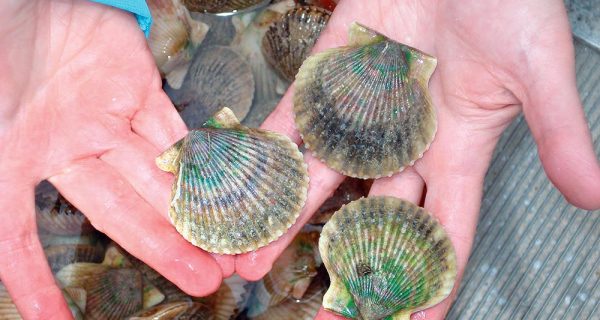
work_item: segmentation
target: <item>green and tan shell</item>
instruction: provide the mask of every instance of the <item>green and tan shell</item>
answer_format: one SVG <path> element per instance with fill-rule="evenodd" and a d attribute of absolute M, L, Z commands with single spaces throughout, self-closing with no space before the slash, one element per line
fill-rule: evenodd
<path fill-rule="evenodd" d="M 433 306 L 446 298 L 453 288 L 456 275 L 456 265 L 454 249 L 441 225 L 425 210 L 406 201 L 391 197 L 374 197 L 360 199 L 342 207 L 323 228 L 319 244 L 321 255 L 331 279 L 331 284 L 324 298 L 323 308 L 347 317 L 357 319 L 385 319 L 408 320 L 411 313 Z"/>
<path fill-rule="evenodd" d="M 435 111 L 428 92 L 428 81 L 436 66 L 436 59 L 418 50 L 394 41 L 363 26 L 355 23 L 350 28 L 349 45 L 324 51 L 306 59 L 296 77 L 294 104 L 295 122 L 308 149 L 333 169 L 346 175 L 361 178 L 375 178 L 391 175 L 414 163 L 428 148 L 434 137 L 437 125 Z"/>
<path fill-rule="evenodd" d="M 299 6 L 287 12 L 287 13 L 269 27 L 262 40 L 262 50 L 266 59 L 273 68 L 278 71 L 280 75 L 289 81 L 293 81 L 298 70 L 311 51 L 321 32 L 326 26 L 330 16 L 331 12 L 321 8 L 313 6 Z"/>
<path fill-rule="evenodd" d="M 216 14 L 223 15 L 233 14 L 257 9 L 270 3 L 270 0 L 183 0 L 183 2 L 190 11 Z"/>
<path fill-rule="evenodd" d="M 174 173 L 176 177 L 173 187 L 171 205 L 169 214 L 173 224 L 186 240 L 206 251 L 223 254 L 239 254 L 257 249 L 277 239 L 295 222 L 306 200 L 308 181 L 307 167 L 297 146 L 285 136 L 273 132 L 241 126 L 229 108 L 224 108 L 200 129 L 192 131 L 155 160 L 162 170 Z"/>
<path fill-rule="evenodd" d="M 177 302 L 171 302 L 166 304 L 162 304 L 146 310 L 141 311 L 126 319 L 133 320 L 218 320 L 211 312 L 211 307 L 201 303 L 188 301 L 179 301 Z"/>

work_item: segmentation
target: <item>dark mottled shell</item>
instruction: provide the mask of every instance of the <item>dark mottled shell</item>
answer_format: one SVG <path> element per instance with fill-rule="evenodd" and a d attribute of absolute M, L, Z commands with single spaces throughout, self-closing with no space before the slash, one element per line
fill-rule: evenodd
<path fill-rule="evenodd" d="M 285 136 L 273 132 L 241 126 L 231 111 L 225 107 L 201 129 L 189 131 L 188 135 L 157 158 L 157 165 L 165 171 L 173 172 L 176 176 L 172 191 L 170 214 L 172 222 L 185 239 L 207 251 L 222 254 L 237 254 L 251 251 L 266 245 L 280 237 L 297 219 L 306 199 L 308 180 L 307 167 L 297 146 Z"/>
<path fill-rule="evenodd" d="M 396 319 L 408 319 L 411 313 L 433 306 L 443 300 L 452 291 L 456 274 L 456 265 L 454 249 L 441 225 L 425 210 L 407 201 L 391 197 L 374 197 L 360 199 L 342 207 L 323 228 L 319 244 L 321 255 L 331 279 L 331 284 L 324 298 L 323 307 L 349 318 L 370 319 L 381 319 L 392 316 Z"/>
<path fill-rule="evenodd" d="M 434 108 L 427 89 L 429 79 L 436 65 L 436 59 L 408 46 L 398 43 L 357 24 L 351 27 L 349 46 L 331 49 L 307 58 L 296 76 L 294 104 L 295 121 L 306 145 L 315 155 L 333 169 L 346 175 L 361 178 L 376 178 L 393 174 L 414 163 L 428 148 L 434 137 L 437 123 Z"/>
<path fill-rule="evenodd" d="M 148 43 L 162 76 L 166 78 L 169 84 L 174 88 L 179 88 L 183 81 L 194 53 L 199 44 L 202 42 L 209 29 L 207 25 L 191 18 L 189 12 L 177 0 L 149 0 L 148 5 L 153 18 L 153 22 L 149 38 Z"/>
<path fill-rule="evenodd" d="M 254 79 L 249 66 L 240 55 L 228 47 L 216 46 L 207 46 L 199 49 L 189 70 L 180 93 L 173 100 L 187 126 L 191 129 L 198 128 L 216 112 L 224 107 L 230 108 L 239 119 L 243 119 L 247 114 L 252 103 L 254 92 Z"/>
<path fill-rule="evenodd" d="M 232 14 L 244 11 L 248 11 L 257 9 L 270 3 L 270 0 L 182 0 L 185 6 L 191 11 L 208 13 L 219 14 Z"/>
<path fill-rule="evenodd" d="M 63 287 L 77 287 L 85 289 L 87 293 L 86 310 L 85 315 L 86 319 L 121 319 L 143 309 L 143 302 L 142 276 L 140 272 L 134 269 L 126 269 L 124 268 L 114 269 L 104 265 L 88 263 L 76 263 L 66 266 L 57 273 L 56 278 Z"/>
<path fill-rule="evenodd" d="M 342 207 L 343 205 L 355 200 L 359 199 L 368 195 L 373 180 L 365 180 L 354 178 L 347 178 L 336 190 L 333 195 L 324 202 L 321 206 L 313 215 L 309 221 L 310 224 L 324 224 L 329 220 L 333 213 Z"/>
<path fill-rule="evenodd" d="M 94 230 L 89 221 L 80 211 L 71 204 L 49 183 L 44 180 L 36 189 L 35 195 L 36 201 L 36 219 L 39 227 L 50 233 L 58 235 L 75 235 L 88 234 Z"/>
<path fill-rule="evenodd" d="M 283 301 L 279 304 L 270 307 L 260 314 L 255 316 L 249 316 L 250 319 L 255 320 L 270 320 L 274 319 L 281 320 L 313 320 L 321 306 L 323 300 L 323 296 L 326 289 L 323 282 L 317 279 L 312 281 L 302 299 L 294 299 L 290 298 Z"/>
<path fill-rule="evenodd" d="M 289 11 L 279 20 L 270 26 L 262 40 L 262 48 L 265 58 L 274 69 L 278 71 L 280 75 L 289 81 L 293 81 L 299 69 L 303 62 L 308 56 L 323 29 L 327 25 L 331 12 L 318 7 L 308 6 L 300 6 Z"/>
<path fill-rule="evenodd" d="M 104 247 L 99 243 L 95 245 L 83 244 L 70 244 L 50 246 L 44 249 L 47 258 L 52 271 L 56 272 L 69 264 L 79 262 L 90 262 L 97 263 L 101 262 L 104 256 Z"/>

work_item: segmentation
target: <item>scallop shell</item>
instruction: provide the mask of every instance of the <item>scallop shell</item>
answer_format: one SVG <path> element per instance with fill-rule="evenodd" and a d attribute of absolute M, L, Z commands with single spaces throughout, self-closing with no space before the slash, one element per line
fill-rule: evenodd
<path fill-rule="evenodd" d="M 217 320 L 211 312 L 211 308 L 199 302 L 182 301 L 177 302 L 173 302 L 156 306 L 147 310 L 144 310 L 128 318 L 130 320 Z"/>
<path fill-rule="evenodd" d="M 0 284 L 0 319 L 5 320 L 20 320 L 22 319 L 18 311 L 16 306 L 13 302 L 7 290 L 1 282 Z"/>
<path fill-rule="evenodd" d="M 255 10 L 270 3 L 270 0 L 183 0 L 183 2 L 187 8 L 191 11 L 209 13 L 224 15 L 239 13 L 245 11 Z"/>
<path fill-rule="evenodd" d="M 199 49 L 196 55 L 180 92 L 174 94 L 173 100 L 188 128 L 198 128 L 216 112 L 226 106 L 232 109 L 238 118 L 243 119 L 247 114 L 252 103 L 254 92 L 254 79 L 249 66 L 240 55 L 228 47 L 218 46 L 207 46 Z"/>
<path fill-rule="evenodd" d="M 87 293 L 84 288 L 68 287 L 63 289 L 63 296 L 69 300 L 77 307 L 77 311 L 85 313 L 86 307 L 87 297 Z M 73 313 L 73 306 L 70 305 Z"/>
<path fill-rule="evenodd" d="M 87 293 L 86 310 L 85 315 L 86 319 L 121 319 L 141 310 L 143 305 L 142 278 L 141 273 L 134 269 L 114 269 L 104 265 L 87 263 L 77 263 L 66 266 L 57 273 L 56 278 L 63 287 L 79 287 L 85 289 Z"/>
<path fill-rule="evenodd" d="M 281 255 L 275 262 L 271 270 L 258 284 L 254 292 L 253 303 L 250 304 L 248 315 L 252 317 L 262 313 L 269 307 L 276 305 L 287 299 L 302 299 L 313 279 L 317 274 L 317 269 L 321 262 L 318 251 L 318 246 L 319 232 L 317 231 L 299 233 L 290 245 L 285 249 Z"/>
<path fill-rule="evenodd" d="M 176 177 L 173 187 L 171 205 L 169 215 L 178 232 L 191 243 L 207 251 L 222 254 L 237 254 L 252 251 L 277 239 L 295 222 L 306 200 L 308 181 L 307 167 L 297 146 L 285 136 L 273 132 L 241 126 L 231 111 L 225 107 L 201 129 L 191 131 L 182 139 L 156 159 L 157 164 L 162 170 L 174 173 Z"/>
<path fill-rule="evenodd" d="M 111 242 L 108 247 L 102 264 L 115 268 L 133 268 L 134 265 L 131 261 L 132 256 L 114 242 Z M 143 278 L 143 307 L 144 309 L 152 307 L 164 301 L 166 297 L 151 281 L 144 277 Z"/>
<path fill-rule="evenodd" d="M 76 300 L 72 297 L 70 293 L 67 292 L 66 289 L 63 289 L 63 296 L 72 315 L 75 320 L 84 320 L 85 301 L 82 305 L 80 300 Z M 79 295 L 83 293 L 85 295 L 85 290 L 80 288 L 75 288 L 71 290 L 72 294 L 77 296 L 75 298 L 82 298 Z M 84 307 L 82 310 L 81 307 L 82 306 Z"/>
<path fill-rule="evenodd" d="M 294 99 L 294 110 L 296 124 L 308 149 L 333 169 L 346 175 L 361 178 L 375 178 L 391 175 L 414 163 L 428 148 L 434 137 L 437 125 L 435 111 L 427 88 L 429 79 L 436 66 L 436 59 L 408 46 L 398 43 L 355 23 L 351 26 L 349 46 L 329 50 L 312 56 L 305 61 L 297 75 Z"/>
<path fill-rule="evenodd" d="M 79 262 L 88 262 L 97 263 L 101 262 L 104 254 L 104 247 L 99 243 L 95 245 L 83 244 L 70 244 L 50 246 L 44 249 L 47 258 L 52 271 L 56 272 L 68 264 Z"/>
<path fill-rule="evenodd" d="M 321 32 L 326 26 L 330 16 L 331 12 L 321 8 L 312 6 L 300 6 L 289 11 L 279 20 L 270 26 L 262 40 L 262 50 L 266 59 L 273 68 L 278 71 L 280 75 L 292 83 L 300 67 L 309 54 L 317 40 Z"/>
<path fill-rule="evenodd" d="M 36 219 L 39 227 L 48 232 L 57 235 L 67 235 L 71 236 L 75 235 L 88 234 L 94 230 L 89 221 L 83 214 L 63 197 L 50 183 L 43 181 L 36 189 L 35 193 L 36 203 Z"/>
<path fill-rule="evenodd" d="M 253 105 L 254 110 L 257 105 L 261 106 L 273 100 L 279 100 L 289 85 L 288 81 L 280 77 L 273 69 L 269 67 L 261 48 L 261 41 L 268 29 L 270 25 L 277 21 L 289 10 L 295 7 L 294 1 L 288 0 L 273 4 L 263 10 L 254 17 L 249 24 L 234 40 L 231 45 L 233 49 L 240 53 L 245 60 L 249 63 L 254 77 L 255 85 L 255 91 Z"/>
<path fill-rule="evenodd" d="M 312 281 L 302 299 L 291 299 L 289 298 L 274 306 L 270 307 L 260 314 L 255 316 L 249 316 L 250 319 L 255 320 L 270 320 L 274 319 L 281 320 L 313 320 L 318 312 L 322 303 L 324 293 L 326 288 L 320 278 Z"/>
<path fill-rule="evenodd" d="M 212 14 L 194 13 L 191 17 L 208 25 L 209 29 L 202 44 L 207 46 L 210 45 L 229 46 L 239 31 L 234 22 L 237 16 L 217 16 Z"/>
<path fill-rule="evenodd" d="M 409 319 L 411 313 L 425 309 L 438 303 L 448 296 L 453 287 L 456 274 L 456 261 L 453 247 L 441 225 L 425 210 L 406 201 L 391 197 L 374 197 L 360 199 L 342 207 L 323 228 L 319 244 L 320 252 L 331 279 L 331 284 L 324 298 L 324 308 L 349 318 L 368 319 Z"/>
<path fill-rule="evenodd" d="M 148 5 L 154 19 L 148 43 L 162 76 L 166 78 L 170 86 L 176 89 L 180 88 L 186 74 L 194 53 L 199 44 L 203 41 L 209 29 L 208 25 L 192 19 L 186 8 L 177 0 L 149 0 Z"/>

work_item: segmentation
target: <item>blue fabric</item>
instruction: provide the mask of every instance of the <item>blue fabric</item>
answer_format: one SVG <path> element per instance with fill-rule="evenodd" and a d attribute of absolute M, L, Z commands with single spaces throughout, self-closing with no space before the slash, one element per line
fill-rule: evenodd
<path fill-rule="evenodd" d="M 95 2 L 100 3 L 122 9 L 133 13 L 136 17 L 139 25 L 147 38 L 149 35 L 152 22 L 152 17 L 149 9 L 147 5 L 145 0 L 90 0 Z"/>

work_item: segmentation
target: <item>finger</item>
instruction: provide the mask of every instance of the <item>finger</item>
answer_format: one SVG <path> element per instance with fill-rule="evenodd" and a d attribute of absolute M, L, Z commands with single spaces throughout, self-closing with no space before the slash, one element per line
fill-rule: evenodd
<path fill-rule="evenodd" d="M 281 253 L 289 244 L 323 202 L 331 195 L 343 180 L 345 177 L 330 169 L 323 163 L 307 152 L 305 155 L 305 160 L 308 166 L 308 171 L 310 179 L 306 204 L 302 210 L 295 224 L 281 237 L 267 246 L 252 252 L 236 256 L 235 267 L 238 274 L 242 277 L 248 280 L 253 281 L 260 279 L 270 270 L 274 262 Z"/>
<path fill-rule="evenodd" d="M 19 187 L 14 184 L 9 186 L 0 184 L 0 209 L 6 217 L 0 225 L 0 278 L 10 294 L 20 313 L 25 319 L 71 319 L 71 314 L 55 281 L 46 260 L 44 252 L 38 238 L 35 217 L 33 185 L 25 187 Z"/>
<path fill-rule="evenodd" d="M 235 271 L 235 256 L 233 255 L 226 255 L 211 253 L 212 258 L 216 261 L 219 265 L 221 269 L 223 279 L 229 277 L 233 275 Z"/>
<path fill-rule="evenodd" d="M 84 212 L 95 227 L 118 243 L 126 250 L 147 264 L 189 294 L 197 296 L 203 296 L 211 293 L 218 289 L 222 279 L 221 271 L 218 265 L 210 255 L 189 243 L 180 236 L 172 225 L 168 222 L 137 194 L 131 185 L 121 176 L 100 159 L 86 159 L 74 164 L 66 171 L 49 179 L 67 199 Z"/>
<path fill-rule="evenodd" d="M 151 143 L 158 151 L 164 151 L 174 143 L 184 137 L 188 131 L 183 121 L 164 92 L 160 87 L 160 80 L 158 80 L 157 86 L 147 98 L 146 103 L 133 117 L 131 121 L 132 130 L 144 139 Z"/>
<path fill-rule="evenodd" d="M 348 319 L 344 317 L 333 313 L 326 310 L 322 307 L 319 310 L 318 314 L 316 315 L 315 320 L 345 320 Z"/>
<path fill-rule="evenodd" d="M 525 116 L 537 144 L 540 157 L 545 170 L 553 184 L 564 194 L 568 201 L 579 207 L 591 210 L 600 208 L 600 166 L 596 157 L 587 123 L 576 88 L 572 39 L 565 11 L 562 9 L 562 18 L 555 21 L 555 29 L 539 40 L 545 44 L 536 47 L 541 48 L 530 52 L 528 76 L 524 77 L 523 82 L 528 84 L 526 88 L 527 96 L 522 98 Z M 546 50 L 546 48 L 555 48 L 556 44 L 563 47 L 553 50 Z"/>
<path fill-rule="evenodd" d="M 374 181 L 369 193 L 370 196 L 379 196 L 383 195 L 392 196 L 407 200 L 418 205 L 422 197 L 424 185 L 424 181 L 414 168 L 409 167 L 402 171 L 391 176 L 392 177 L 381 178 Z"/>
<path fill-rule="evenodd" d="M 457 274 L 454 288 L 449 297 L 433 307 L 413 315 L 412 319 L 443 319 L 450 306 L 467 263 L 475 233 L 483 189 L 483 180 L 497 139 L 489 140 L 483 137 L 468 139 L 468 133 L 455 129 L 452 135 L 445 134 L 447 123 L 440 123 L 438 139 L 432 146 L 427 157 L 417 168 L 427 186 L 427 192 L 424 205 L 425 209 L 434 215 L 443 227 L 453 245 L 456 254 Z M 482 153 L 477 157 L 466 151 L 470 149 L 478 150 Z M 453 157 L 447 157 L 446 154 L 453 154 Z M 454 140 L 454 144 L 449 142 Z"/>
<path fill-rule="evenodd" d="M 137 193 L 168 221 L 170 221 L 168 214 L 170 203 L 171 188 L 174 178 L 172 174 L 160 170 L 155 163 L 155 158 L 161 153 L 158 149 L 137 135 L 131 134 L 126 140 L 114 148 L 101 155 L 100 159 L 104 161 L 117 171 L 134 188 Z"/>

